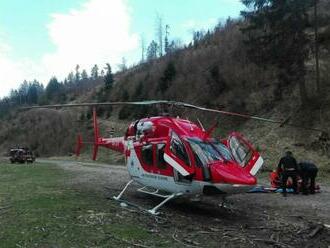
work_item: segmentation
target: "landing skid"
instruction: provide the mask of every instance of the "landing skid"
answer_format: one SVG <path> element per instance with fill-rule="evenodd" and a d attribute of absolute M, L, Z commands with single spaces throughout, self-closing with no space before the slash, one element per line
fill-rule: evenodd
<path fill-rule="evenodd" d="M 165 195 L 167 194 L 161 194 L 159 190 L 149 187 L 145 186 L 138 189 L 136 190 L 138 191 L 142 193 L 143 193 L 155 196 L 162 198 L 164 198 L 164 200 L 153 208 L 151 209 L 147 209 L 146 211 L 151 214 L 153 215 L 157 215 L 159 214 L 158 209 L 164 205 L 167 202 L 175 198 L 183 195 L 183 193 L 176 193 Z M 120 201 L 127 202 L 121 199 L 121 198 L 124 193 L 132 182 L 134 182 L 134 180 L 130 180 L 125 186 L 118 196 L 114 196 L 113 199 L 117 201 Z M 137 206 L 136 204 L 131 204 L 129 205 Z M 138 206 L 140 208 L 140 209 L 142 208 Z"/>

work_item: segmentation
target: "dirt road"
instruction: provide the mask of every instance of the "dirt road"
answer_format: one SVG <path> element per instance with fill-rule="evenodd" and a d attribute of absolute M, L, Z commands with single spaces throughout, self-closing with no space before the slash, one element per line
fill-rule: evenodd
<path fill-rule="evenodd" d="M 219 207 L 221 200 L 217 198 L 206 197 L 199 201 L 192 201 L 188 199 L 178 199 L 167 204 L 162 210 L 162 216 L 155 218 L 141 213 L 133 208 L 127 208 L 122 210 L 135 215 L 136 220 L 150 229 L 151 235 L 157 235 L 161 238 L 175 240 L 179 247 L 289 247 L 330 247 L 330 187 L 326 185 L 321 185 L 322 192 L 318 194 L 305 196 L 301 195 L 289 195 L 286 199 L 275 193 L 251 193 L 229 196 L 227 200 L 228 208 Z M 129 178 L 125 167 L 111 165 L 59 160 L 39 160 L 40 162 L 55 163 L 66 170 L 76 172 L 77 176 L 73 178 L 70 184 L 85 187 L 103 192 L 106 198 L 118 194 Z M 135 191 L 133 186 L 126 194 L 126 199 L 145 207 L 150 207 L 158 203 L 159 199 L 144 195 Z"/>

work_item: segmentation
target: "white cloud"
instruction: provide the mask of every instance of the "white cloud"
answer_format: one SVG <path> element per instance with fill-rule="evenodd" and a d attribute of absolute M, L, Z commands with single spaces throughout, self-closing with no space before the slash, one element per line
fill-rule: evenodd
<path fill-rule="evenodd" d="M 34 79 L 38 79 L 38 76 L 42 74 L 42 69 L 34 62 L 26 58 L 19 61 L 17 61 L 11 58 L 9 53 L 3 53 L 3 49 L 0 53 L 0 66 L 1 70 L 0 77 L 0 97 L 8 96 L 11 89 L 17 89 L 21 83 L 25 80 L 31 81 Z"/>
<path fill-rule="evenodd" d="M 52 15 L 53 21 L 48 25 L 49 35 L 56 48 L 56 52 L 45 55 L 43 59 L 43 63 L 47 72 L 63 77 L 78 64 L 83 68 L 89 69 L 95 64 L 104 64 L 108 62 L 113 66 L 121 62 L 121 58 L 129 52 L 137 48 L 138 44 L 138 35 L 130 33 L 130 17 L 128 8 L 125 0 L 89 0 L 78 10 L 72 10 L 67 14 L 62 14 L 56 13 Z"/>
<path fill-rule="evenodd" d="M 18 63 L 11 58 L 10 54 L 12 50 L 11 46 L 5 42 L 6 38 L 4 33 L 0 34 L 0 66 L 1 70 L 0 77 L 0 96 L 4 96 L 9 94 L 10 90 L 11 89 L 16 87 L 18 82 L 23 78 L 24 74 L 22 70 L 23 68 L 23 64 L 25 63 Z"/>
<path fill-rule="evenodd" d="M 125 0 L 88 0 L 79 8 L 73 9 L 68 13 L 55 13 L 51 14 L 52 20 L 47 26 L 51 42 L 56 46 L 54 52 L 47 53 L 38 61 L 32 61 L 26 57 L 19 60 L 11 58 L 11 46 L 6 42 L 6 35 L 0 33 L 0 66 L 2 73 L 0 73 L 0 97 L 7 95 L 12 88 L 16 88 L 24 79 L 29 80 L 37 79 L 46 84 L 51 76 L 55 75 L 62 80 L 78 64 L 89 71 L 94 64 L 102 65 L 106 63 L 110 63 L 115 68 L 117 64 L 121 62 L 122 57 L 128 54 L 138 47 L 138 35 L 130 32 L 130 11 Z"/>

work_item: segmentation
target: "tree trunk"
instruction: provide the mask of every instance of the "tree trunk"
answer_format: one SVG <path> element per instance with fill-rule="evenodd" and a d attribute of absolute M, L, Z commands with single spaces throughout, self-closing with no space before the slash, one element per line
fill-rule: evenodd
<path fill-rule="evenodd" d="M 316 73 L 316 83 L 317 93 L 318 97 L 321 97 L 321 90 L 320 79 L 319 60 L 319 53 L 318 34 L 318 10 L 317 8 L 318 0 L 313 0 L 315 1 L 314 6 L 314 23 L 315 41 L 315 49 Z"/>
<path fill-rule="evenodd" d="M 300 94 L 301 102 L 303 106 L 306 106 L 308 102 L 308 96 L 306 88 L 305 81 L 304 77 L 300 78 L 298 82 L 299 86 L 299 90 Z"/>

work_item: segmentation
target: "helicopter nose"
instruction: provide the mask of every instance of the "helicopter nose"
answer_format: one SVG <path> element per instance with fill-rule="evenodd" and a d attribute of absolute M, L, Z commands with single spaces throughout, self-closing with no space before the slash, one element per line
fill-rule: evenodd
<path fill-rule="evenodd" d="M 215 183 L 239 184 L 246 185 L 255 185 L 257 181 L 255 177 L 250 174 L 249 171 L 245 170 L 245 169 L 238 165 L 233 163 L 229 163 L 223 164 L 224 163 L 220 163 L 218 164 L 214 164 L 210 166 L 212 177 L 212 181 Z"/>

